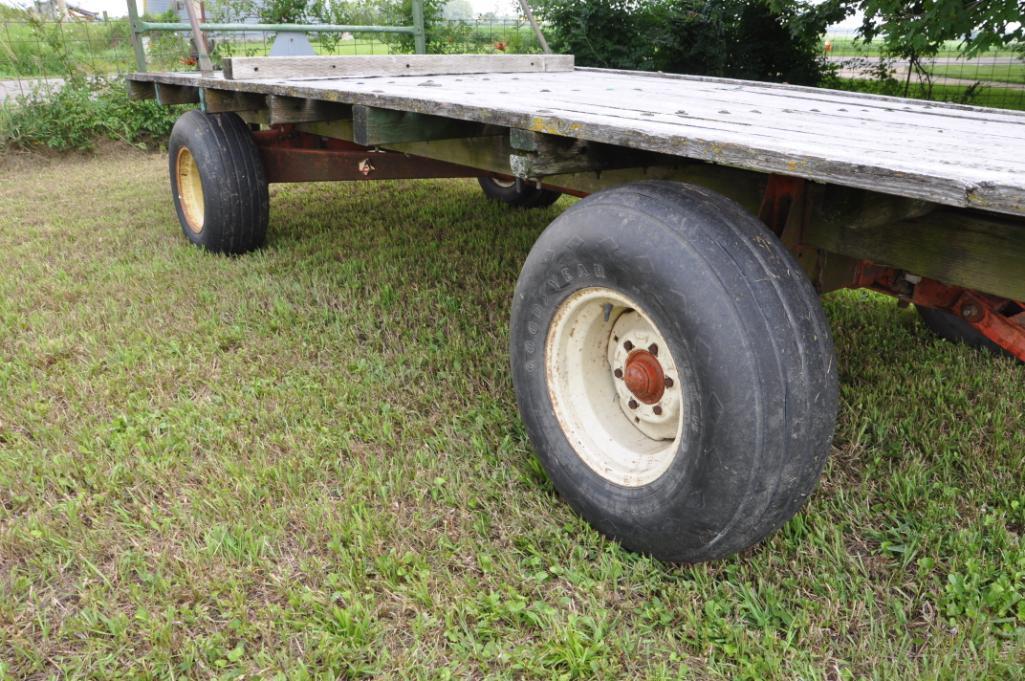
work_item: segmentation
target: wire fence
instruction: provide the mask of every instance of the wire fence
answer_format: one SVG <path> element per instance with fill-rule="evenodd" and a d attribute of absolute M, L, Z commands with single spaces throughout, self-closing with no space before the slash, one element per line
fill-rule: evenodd
<path fill-rule="evenodd" d="M 63 22 L 28 20 L 0 22 L 0 81 L 7 82 L 7 88 L 23 91 L 39 83 L 62 80 L 72 74 L 88 76 L 115 76 L 136 70 L 128 19 L 109 19 L 95 22 Z M 450 20 L 435 22 L 427 30 L 428 53 L 521 53 L 542 51 L 528 23 L 515 20 L 481 20 Z M 317 55 L 368 55 L 413 52 L 412 36 L 356 32 L 282 35 L 282 39 L 297 36 L 308 41 Z M 195 56 L 188 33 L 153 33 L 142 38 L 149 70 L 189 70 L 194 68 Z M 214 62 L 233 56 L 264 56 L 269 55 L 277 35 L 259 30 L 230 33 L 210 32 L 207 36 Z"/>
<path fill-rule="evenodd" d="M 1025 109 L 1025 48 L 1013 46 L 966 58 L 952 44 L 948 49 L 922 59 L 902 59 L 885 56 L 876 46 L 862 44 L 850 36 L 827 36 L 822 43 L 822 56 L 832 67 L 833 75 L 823 84 L 830 87 L 1004 108 Z M 44 85 L 75 75 L 112 77 L 136 70 L 127 18 L 91 22 L 61 22 L 32 20 L 0 21 L 0 103 Z M 433 53 L 514 53 L 537 52 L 541 50 L 529 25 L 522 20 L 443 20 L 427 27 L 427 51 Z M 411 36 L 352 32 L 314 34 L 307 37 L 315 53 L 339 55 L 407 53 L 413 50 Z M 146 57 L 152 70 L 193 70 L 195 59 L 188 33 L 153 33 L 144 38 Z M 263 32 L 209 34 L 214 62 L 230 56 L 262 56 L 270 54 L 276 35 Z"/>
<path fill-rule="evenodd" d="M 858 41 L 851 36 L 827 36 L 823 43 L 823 56 L 835 70 L 829 83 L 848 88 L 936 101 L 947 101 L 1008 109 L 1025 109 L 1025 45 L 1012 45 L 967 57 L 958 50 L 956 43 L 951 43 L 934 55 L 906 58 L 887 56 L 876 46 Z"/>

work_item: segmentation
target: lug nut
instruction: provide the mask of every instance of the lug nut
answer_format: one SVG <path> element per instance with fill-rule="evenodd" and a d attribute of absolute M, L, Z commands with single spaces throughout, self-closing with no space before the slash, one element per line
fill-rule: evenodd
<path fill-rule="evenodd" d="M 659 405 L 655 405 L 653 409 L 654 414 L 658 416 L 662 415 L 663 411 L 662 407 Z"/>
<path fill-rule="evenodd" d="M 616 378 L 622 378 L 623 376 L 623 372 L 622 370 L 617 368 L 616 370 L 615 368 L 614 374 Z"/>
<path fill-rule="evenodd" d="M 638 404 L 635 400 L 631 399 L 630 401 L 629 399 L 628 405 L 630 409 L 636 409 L 638 408 Z"/>
<path fill-rule="evenodd" d="M 961 307 L 961 314 L 964 319 L 971 321 L 977 320 L 981 315 L 978 306 L 973 303 L 968 303 Z"/>
<path fill-rule="evenodd" d="M 664 384 L 666 388 L 670 388 L 673 387 L 674 383 L 673 379 L 670 377 L 666 376 L 664 380 Z"/>
<path fill-rule="evenodd" d="M 628 340 L 624 342 L 624 349 L 629 352 L 633 350 L 634 346 L 632 342 Z"/>
<path fill-rule="evenodd" d="M 652 343 L 649 347 L 648 350 L 652 355 L 657 356 L 658 354 L 658 348 L 657 344 Z"/>

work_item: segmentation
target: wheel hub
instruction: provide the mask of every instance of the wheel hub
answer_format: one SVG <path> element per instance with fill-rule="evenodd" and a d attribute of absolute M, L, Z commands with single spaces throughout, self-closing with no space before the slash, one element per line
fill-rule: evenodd
<path fill-rule="evenodd" d="M 672 353 L 654 323 L 637 303 L 619 291 L 595 286 L 575 292 L 560 305 L 549 329 L 545 352 L 545 369 L 552 406 L 568 442 L 591 469 L 614 484 L 633 487 L 649 484 L 665 472 L 677 454 L 683 426 L 681 385 Z"/>
<path fill-rule="evenodd" d="M 623 371 L 625 384 L 628 390 L 640 401 L 646 404 L 653 405 L 659 402 L 665 391 L 665 376 L 661 364 L 653 353 L 648 350 L 634 350 L 628 357 Z"/>
<path fill-rule="evenodd" d="M 675 365 L 669 354 L 666 342 L 660 333 L 646 317 L 633 310 L 625 310 L 616 321 L 609 336 L 607 358 L 614 382 L 621 409 L 635 427 L 651 439 L 670 440 L 676 437 L 681 410 L 680 383 Z"/>

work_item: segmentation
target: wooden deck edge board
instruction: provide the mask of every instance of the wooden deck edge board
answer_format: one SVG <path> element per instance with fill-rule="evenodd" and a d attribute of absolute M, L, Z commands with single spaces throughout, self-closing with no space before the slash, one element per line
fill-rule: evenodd
<path fill-rule="evenodd" d="M 293 80 L 328 78 L 408 76 L 433 76 L 470 74 L 552 72 L 573 71 L 575 58 L 571 55 L 529 55 L 382 55 L 348 56 L 272 57 L 233 57 L 224 60 L 224 77 L 229 80 L 273 79 L 286 78 Z"/>

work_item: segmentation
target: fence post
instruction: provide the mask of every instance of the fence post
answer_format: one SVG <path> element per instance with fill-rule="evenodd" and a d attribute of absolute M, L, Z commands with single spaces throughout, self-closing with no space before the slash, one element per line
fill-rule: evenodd
<path fill-rule="evenodd" d="M 424 16 L 423 0 L 412 0 L 412 14 L 414 30 L 414 49 L 417 54 L 422 54 L 426 53 L 426 34 Z"/>
<path fill-rule="evenodd" d="M 127 6 L 128 10 L 131 42 L 134 50 L 137 70 L 140 72 L 146 72 L 147 68 L 144 47 L 142 41 L 142 36 L 139 30 L 139 17 L 136 4 L 136 0 L 127 0 Z"/>

